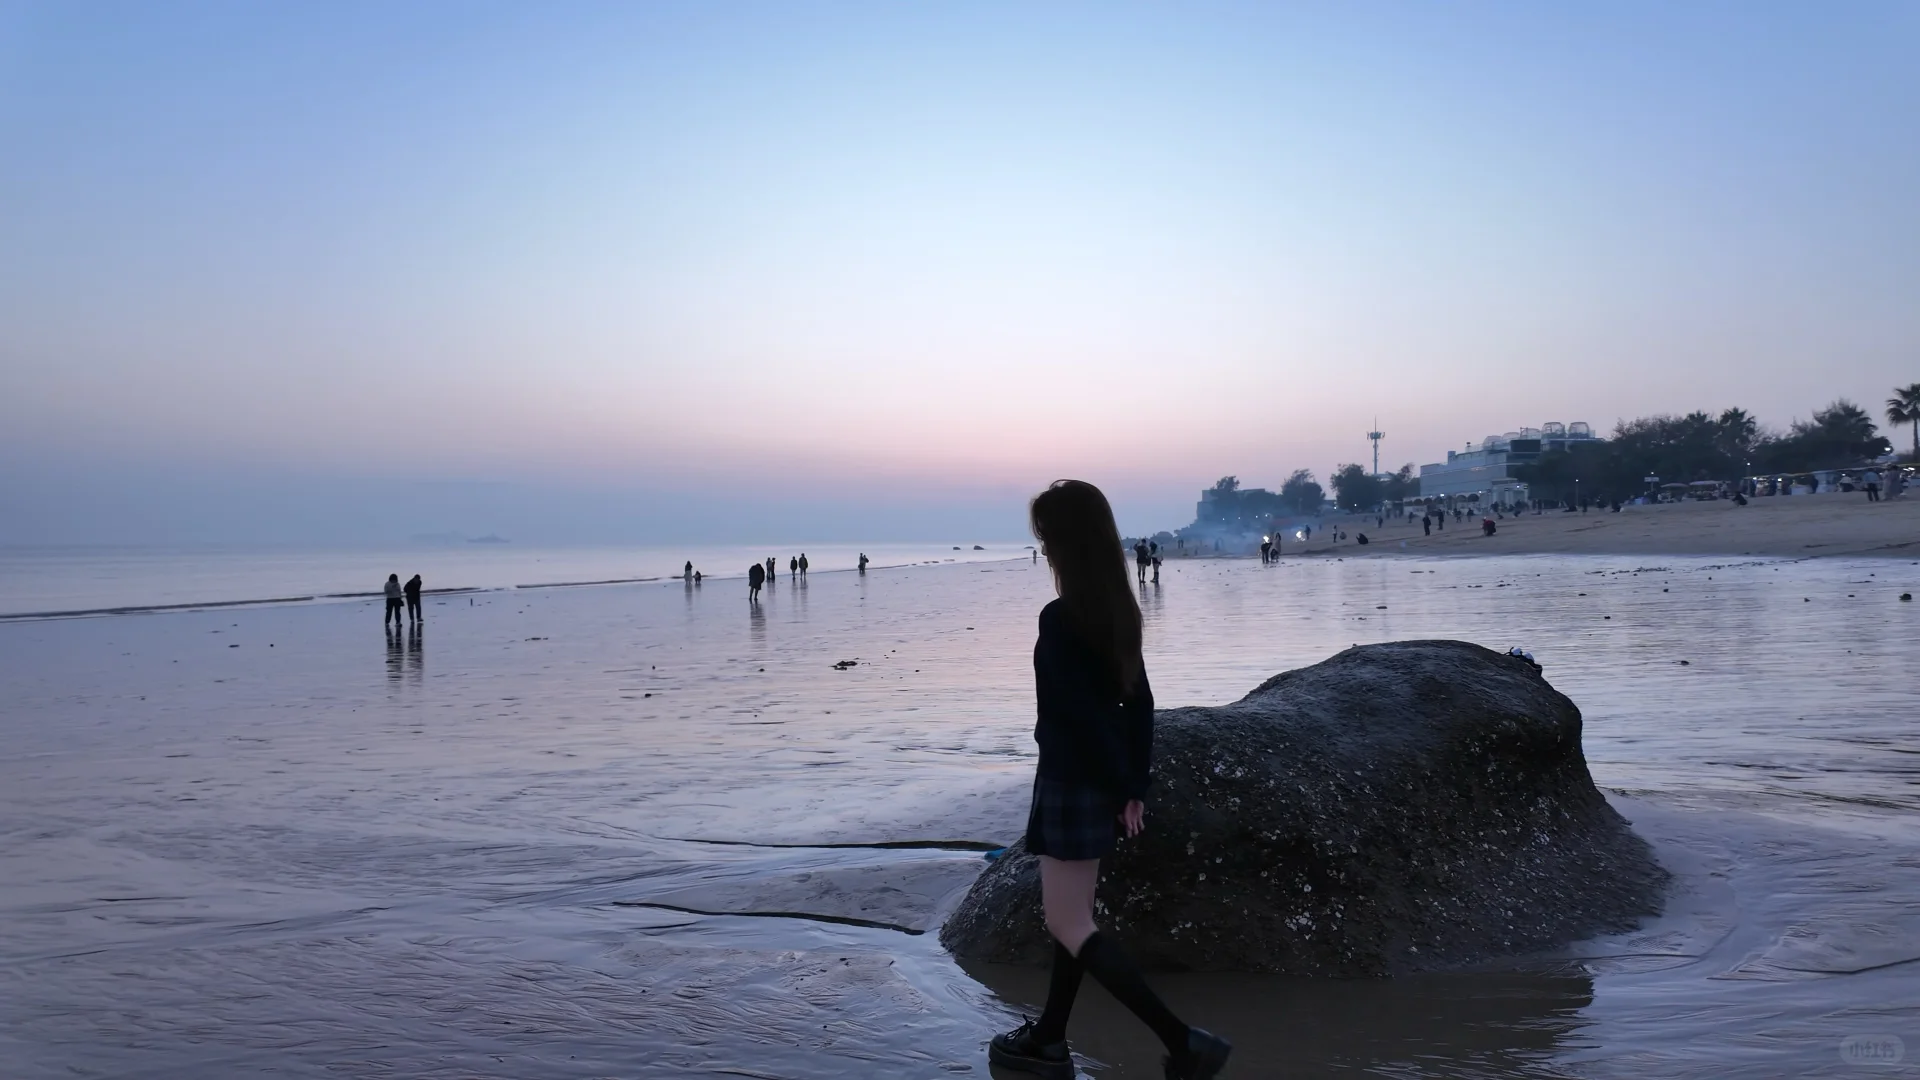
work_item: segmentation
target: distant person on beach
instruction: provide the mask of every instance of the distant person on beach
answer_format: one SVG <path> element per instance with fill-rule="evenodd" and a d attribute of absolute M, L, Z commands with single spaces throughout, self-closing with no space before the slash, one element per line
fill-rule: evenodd
<path fill-rule="evenodd" d="M 1133 548 L 1135 556 L 1137 579 L 1141 584 L 1145 582 L 1149 556 L 1147 547 L 1144 541 L 1137 541 Z"/>
<path fill-rule="evenodd" d="M 685 563 L 683 570 L 683 579 L 687 580 L 691 580 L 694 572 L 693 565 L 690 560 Z"/>
<path fill-rule="evenodd" d="M 1049 991 L 1041 1016 L 990 1040 L 989 1061 L 1004 1068 L 1067 1080 L 1076 1074 L 1066 1039 L 1067 1023 L 1083 974 L 1089 974 L 1158 1036 L 1167 1049 L 1166 1076 L 1178 1080 L 1207 1080 L 1218 1075 L 1232 1049 L 1228 1041 L 1184 1023 L 1161 1001 L 1118 941 L 1101 932 L 1093 922 L 1100 859 L 1112 852 L 1120 835 L 1135 837 L 1143 830 L 1153 734 L 1153 698 L 1141 655 L 1141 610 L 1124 581 L 1124 551 L 1107 499 L 1093 484 L 1062 479 L 1034 498 L 1030 512 L 1033 531 L 1048 556 L 1058 597 L 1041 610 L 1035 656 L 1039 759 L 1024 844 L 1039 860 L 1044 921 L 1054 941 Z"/>
<path fill-rule="evenodd" d="M 1430 536 L 1432 532 L 1432 519 L 1430 515 L 1423 515 L 1422 519 L 1423 531 L 1423 535 Z"/>
<path fill-rule="evenodd" d="M 789 563 L 790 577 L 797 577 L 799 566 L 799 561 L 797 556 L 790 556 Z"/>
<path fill-rule="evenodd" d="M 1862 478 L 1867 497 L 1869 502 L 1880 502 L 1881 474 L 1876 470 L 1871 469 L 1863 474 Z"/>
<path fill-rule="evenodd" d="M 806 574 L 809 567 L 809 562 L 805 553 L 801 553 L 798 560 L 799 573 L 803 578 Z"/>
<path fill-rule="evenodd" d="M 863 552 L 858 555 L 858 569 L 859 573 L 864 575 L 869 561 L 868 557 Z"/>
<path fill-rule="evenodd" d="M 408 617 L 410 622 L 418 622 L 422 619 L 420 599 L 423 585 L 421 576 L 417 573 L 403 586 L 403 593 Z"/>
<path fill-rule="evenodd" d="M 396 573 L 390 575 L 384 587 L 385 605 L 385 614 L 383 618 L 383 627 L 390 622 L 396 629 L 403 621 L 403 590 Z"/>
<path fill-rule="evenodd" d="M 751 566 L 748 574 L 749 594 L 750 603 L 757 602 L 760 591 L 765 580 L 765 570 L 763 564 L 757 562 Z"/>
<path fill-rule="evenodd" d="M 696 569 L 692 576 L 692 583 L 695 585 L 699 585 L 702 581 L 702 573 Z"/>
<path fill-rule="evenodd" d="M 1271 554 L 1273 543 L 1271 537 L 1263 536 L 1260 547 L 1261 557 L 1263 565 L 1268 565 L 1271 561 Z"/>

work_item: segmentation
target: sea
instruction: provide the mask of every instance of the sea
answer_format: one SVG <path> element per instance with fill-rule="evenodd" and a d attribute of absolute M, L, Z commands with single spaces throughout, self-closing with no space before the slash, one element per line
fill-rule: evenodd
<path fill-rule="evenodd" d="M 526 547 L 505 541 L 362 548 L 246 547 L 0 547 L 0 618 L 127 613 L 177 607 L 328 602 L 380 594 L 389 573 L 406 580 L 419 573 L 428 594 L 617 583 L 630 584 L 681 578 L 690 566 L 703 577 L 744 578 L 750 565 L 773 557 L 782 576 L 792 573 L 790 562 L 806 554 L 812 573 L 855 569 L 864 553 L 871 569 L 1010 558 L 1030 551 L 1029 542 L 858 545 L 831 543 L 774 550 L 736 546 L 624 547 Z"/>
<path fill-rule="evenodd" d="M 995 848 L 1019 835 L 1034 760 L 1030 645 L 1052 581 L 1021 543 L 873 549 L 864 575 L 846 550 L 821 546 L 805 581 L 785 574 L 787 552 L 405 553 L 9 553 L 0 609 L 16 614 L 315 597 L 311 599 L 0 621 L 0 1076 L 41 1077 L 986 1077 L 985 1040 L 1039 1008 L 1044 972 L 956 962 L 938 946 L 937 925 Z M 1155 979 L 1176 1010 L 1237 1042 L 1234 1077 L 1870 1077 L 1920 1074 L 1920 602 L 1920 564 L 1904 560 L 1326 557 L 1172 560 L 1139 592 L 1156 695 L 1165 706 L 1231 702 L 1268 677 L 1363 642 L 1441 637 L 1528 650 L 1583 711 L 1585 752 L 1595 780 L 1676 875 L 1665 913 L 1634 931 L 1464 972 L 1364 981 L 1185 973 Z M 1089 1077 L 1162 1076 L 1152 1037 L 1090 986 L 1069 1031 Z M 461 591 L 429 595 L 423 624 L 389 631 L 371 593 L 390 571 Z M 755 604 L 737 575 L 755 557 L 776 556 L 783 573 Z M 686 559 L 712 568 L 698 586 L 677 577 Z M 517 587 L 650 576 L 620 584 Z"/>

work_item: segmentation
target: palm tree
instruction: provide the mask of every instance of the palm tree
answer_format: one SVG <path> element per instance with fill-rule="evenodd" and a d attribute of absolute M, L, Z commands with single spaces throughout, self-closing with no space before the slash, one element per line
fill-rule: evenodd
<path fill-rule="evenodd" d="M 1833 433 L 1835 437 L 1850 442 L 1866 442 L 1872 439 L 1876 430 L 1876 426 L 1867 412 L 1848 399 L 1840 398 L 1813 414 L 1813 421 L 1816 426 Z"/>
<path fill-rule="evenodd" d="M 1758 429 L 1757 421 L 1746 410 L 1735 407 L 1724 410 L 1718 418 L 1717 423 L 1732 444 L 1737 446 L 1744 445 L 1756 436 Z"/>
<path fill-rule="evenodd" d="M 1920 463 L 1920 382 L 1894 389 L 1894 396 L 1886 401 L 1886 417 L 1890 424 L 1908 423 L 1912 425 L 1913 439 L 1913 459 Z"/>
<path fill-rule="evenodd" d="M 1733 407 L 1723 411 L 1715 422 L 1717 429 L 1715 440 L 1718 449 L 1726 458 L 1729 466 L 1745 470 L 1749 464 L 1759 433 L 1759 427 L 1755 418 L 1744 409 Z"/>

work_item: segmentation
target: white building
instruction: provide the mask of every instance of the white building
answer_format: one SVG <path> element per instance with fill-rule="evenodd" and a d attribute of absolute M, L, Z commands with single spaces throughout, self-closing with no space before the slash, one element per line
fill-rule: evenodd
<path fill-rule="evenodd" d="M 1480 495 L 1483 500 L 1514 502 L 1526 499 L 1525 485 L 1513 475 L 1517 468 L 1537 460 L 1544 453 L 1552 451 L 1574 451 L 1579 447 L 1604 443 L 1584 421 L 1565 424 L 1551 421 L 1539 428 L 1525 428 L 1500 435 L 1490 435 L 1478 443 L 1469 443 L 1464 451 L 1448 451 L 1446 461 L 1423 465 L 1420 470 L 1420 495 L 1424 498 Z"/>

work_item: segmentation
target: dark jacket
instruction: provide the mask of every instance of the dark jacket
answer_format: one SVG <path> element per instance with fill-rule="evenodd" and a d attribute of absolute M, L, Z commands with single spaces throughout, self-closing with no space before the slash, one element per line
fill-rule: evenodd
<path fill-rule="evenodd" d="M 1153 732 L 1153 697 L 1144 670 L 1133 693 L 1122 694 L 1103 660 L 1082 641 L 1062 600 L 1056 599 L 1044 607 L 1039 619 L 1039 637 L 1034 651 L 1038 712 L 1035 740 L 1039 745 L 1039 774 L 1050 779 L 1092 787 L 1122 799 L 1144 799 L 1149 786 Z"/>

